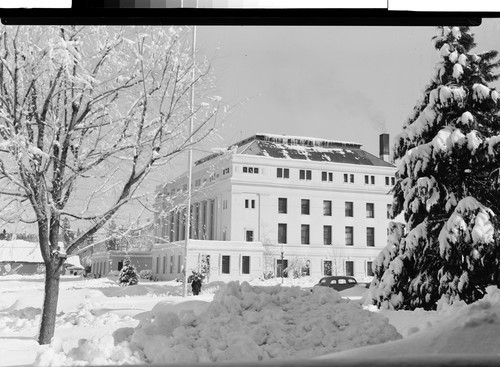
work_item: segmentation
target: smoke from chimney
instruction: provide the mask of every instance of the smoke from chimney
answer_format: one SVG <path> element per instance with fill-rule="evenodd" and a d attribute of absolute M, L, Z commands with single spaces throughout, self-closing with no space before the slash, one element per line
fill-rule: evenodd
<path fill-rule="evenodd" d="M 389 138 L 389 134 L 385 133 L 379 135 L 379 157 L 385 161 L 389 163 L 390 157 Z"/>

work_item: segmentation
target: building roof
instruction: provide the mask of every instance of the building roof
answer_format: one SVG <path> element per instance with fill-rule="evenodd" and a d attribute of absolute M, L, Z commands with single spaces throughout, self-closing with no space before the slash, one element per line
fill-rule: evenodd
<path fill-rule="evenodd" d="M 341 163 L 374 166 L 393 167 L 390 163 L 361 149 L 361 144 L 357 143 L 336 141 L 316 138 L 281 135 L 267 134 L 258 134 L 241 141 L 228 148 L 226 152 L 232 152 L 237 154 L 263 156 L 273 158 L 283 159 L 304 160 L 323 162 Z M 196 165 L 204 163 L 224 153 L 218 152 L 197 161 Z"/>
<path fill-rule="evenodd" d="M 40 251 L 38 243 L 29 242 L 22 240 L 14 240 L 10 241 L 4 240 L 0 240 L 0 262 L 16 262 L 39 263 L 43 263 L 43 259 Z"/>

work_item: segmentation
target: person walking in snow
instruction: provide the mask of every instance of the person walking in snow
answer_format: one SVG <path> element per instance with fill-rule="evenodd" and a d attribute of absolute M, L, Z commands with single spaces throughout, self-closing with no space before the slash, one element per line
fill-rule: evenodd
<path fill-rule="evenodd" d="M 197 273 L 196 275 L 194 275 L 192 283 L 192 289 L 193 295 L 199 295 L 199 294 L 201 290 L 202 282 L 201 284 L 201 279 Z"/>

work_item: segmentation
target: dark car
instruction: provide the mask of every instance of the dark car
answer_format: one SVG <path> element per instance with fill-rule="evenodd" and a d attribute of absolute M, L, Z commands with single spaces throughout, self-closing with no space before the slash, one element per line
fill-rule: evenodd
<path fill-rule="evenodd" d="M 324 286 L 332 288 L 338 291 L 340 291 L 354 287 L 358 284 L 354 277 L 346 276 L 328 276 L 320 279 L 319 283 L 314 286 Z"/>

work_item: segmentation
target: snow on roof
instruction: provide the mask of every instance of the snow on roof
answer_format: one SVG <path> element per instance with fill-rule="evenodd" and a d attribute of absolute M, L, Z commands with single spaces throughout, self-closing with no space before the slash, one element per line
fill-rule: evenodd
<path fill-rule="evenodd" d="M 39 263 L 43 263 L 43 258 L 42 258 L 38 243 L 29 242 L 22 240 L 14 240 L 10 241 L 4 240 L 0 240 L 0 262 L 18 262 Z"/>
<path fill-rule="evenodd" d="M 269 134 L 256 134 L 231 146 L 227 150 L 228 152 L 236 146 L 236 154 L 253 155 L 264 156 L 270 158 L 292 159 L 363 165 L 392 167 L 391 164 L 361 149 L 361 144 L 357 143 L 337 141 L 317 138 L 281 135 Z M 197 161 L 194 165 L 199 165 L 222 154 L 220 153 L 215 153 Z"/>
<path fill-rule="evenodd" d="M 69 256 L 65 262 L 65 265 L 70 269 L 83 269 L 85 268 L 81 265 L 79 256 L 75 255 L 73 256 Z"/>
<path fill-rule="evenodd" d="M 286 142 L 291 145 L 311 145 L 324 146 L 325 144 L 329 144 L 347 146 L 354 146 L 361 147 L 362 144 L 354 142 L 350 142 L 334 140 L 330 140 L 321 138 L 310 137 L 287 135 L 283 135 L 262 133 L 258 133 L 254 136 L 267 140 L 279 142 L 281 141 Z"/>

